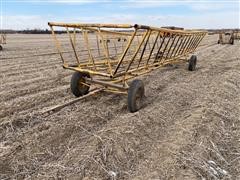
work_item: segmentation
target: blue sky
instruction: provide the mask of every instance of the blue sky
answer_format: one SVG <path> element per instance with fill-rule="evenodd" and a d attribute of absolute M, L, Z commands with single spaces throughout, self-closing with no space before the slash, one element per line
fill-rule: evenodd
<path fill-rule="evenodd" d="M 166 25 L 181 26 L 187 28 L 240 28 L 240 0 L 194 0 L 184 0 L 180 1 L 174 0 L 114 0 L 105 0 L 101 1 L 91 0 L 1 0 L 1 28 L 6 29 L 46 28 L 48 28 L 47 23 L 49 21 L 66 22 L 113 23 L 145 24 L 155 26 L 168 26 Z"/>

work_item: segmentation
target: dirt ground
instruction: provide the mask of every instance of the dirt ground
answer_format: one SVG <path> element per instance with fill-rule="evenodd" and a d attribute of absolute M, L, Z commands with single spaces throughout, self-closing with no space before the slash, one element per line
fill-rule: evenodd
<path fill-rule="evenodd" d="M 0 55 L 0 101 L 0 179 L 82 179 L 86 180 L 95 179 L 195 179 L 240 179 L 240 41 L 232 45 L 217 45 L 217 35 L 206 36 L 197 50 L 196 54 L 198 58 L 197 70 L 193 72 L 187 71 L 186 63 L 175 67 L 166 67 L 140 77 L 144 81 L 146 93 L 145 107 L 135 113 L 129 113 L 127 109 L 126 96 L 107 93 L 100 93 L 68 106 L 55 113 L 42 116 L 41 111 L 75 98 L 70 91 L 69 84 L 72 72 L 62 69 L 61 61 L 56 51 L 50 35 L 16 35 L 7 35 L 7 43 Z"/>

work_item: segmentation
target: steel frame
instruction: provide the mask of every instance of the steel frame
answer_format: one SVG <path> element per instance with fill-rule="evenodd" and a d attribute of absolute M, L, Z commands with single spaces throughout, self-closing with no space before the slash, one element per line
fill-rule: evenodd
<path fill-rule="evenodd" d="M 1 34 L 0 39 L 0 44 L 6 44 L 6 34 Z"/>
<path fill-rule="evenodd" d="M 240 40 L 240 31 L 234 31 L 234 39 L 236 40 Z"/>
<path fill-rule="evenodd" d="M 234 36 L 234 32 L 232 31 L 230 32 L 225 32 L 223 31 L 219 33 L 219 38 L 218 43 L 221 44 L 231 44 L 231 40 L 234 39 L 235 39 Z M 227 33 L 228 35 L 225 34 Z"/>
<path fill-rule="evenodd" d="M 188 56 L 193 53 L 207 32 L 199 31 L 173 30 L 142 25 L 114 24 L 75 24 L 57 23 L 49 22 L 48 24 L 51 29 L 53 38 L 65 69 L 68 69 L 83 73 L 89 74 L 91 78 L 87 78 L 87 83 L 100 85 L 105 89 L 103 90 L 119 93 L 127 93 L 128 85 L 128 80 L 140 75 L 144 74 L 169 64 L 175 64 L 188 61 Z M 76 64 L 68 64 L 63 52 L 63 47 L 54 30 L 55 27 L 62 28 L 67 32 L 70 42 L 73 54 L 73 56 L 76 60 Z M 87 53 L 87 57 L 85 60 L 79 55 L 83 50 L 79 49 L 76 44 L 79 35 L 83 36 L 83 39 Z M 96 42 L 93 47 L 93 43 L 90 39 L 94 34 L 96 38 Z M 111 43 L 113 46 L 109 47 Z"/>

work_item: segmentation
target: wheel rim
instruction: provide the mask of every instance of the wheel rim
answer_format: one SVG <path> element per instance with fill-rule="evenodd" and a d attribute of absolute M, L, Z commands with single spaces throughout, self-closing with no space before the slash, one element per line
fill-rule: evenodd
<path fill-rule="evenodd" d="M 85 79 L 84 78 L 80 78 L 79 82 L 78 83 L 78 88 L 81 92 L 82 89 L 85 89 L 89 87 L 86 85 L 85 84 Z"/>

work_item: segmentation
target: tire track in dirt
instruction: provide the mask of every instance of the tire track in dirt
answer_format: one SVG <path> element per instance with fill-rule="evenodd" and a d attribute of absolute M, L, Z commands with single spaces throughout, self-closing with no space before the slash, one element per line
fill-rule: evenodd
<path fill-rule="evenodd" d="M 1 69 L 6 71 L 7 69 L 16 70 L 20 68 L 28 68 L 28 67 L 30 68 L 35 66 L 39 66 L 43 64 L 46 64 L 47 67 L 47 63 L 51 64 L 52 65 L 54 61 L 55 63 L 56 64 L 62 61 L 58 61 L 59 54 L 58 57 L 51 57 L 48 59 L 46 59 L 42 60 L 42 57 L 39 57 L 39 59 L 34 59 L 34 61 L 31 61 L 32 58 L 29 57 L 29 59 L 24 57 L 22 57 L 26 59 L 26 62 L 22 61 L 20 63 L 16 63 L 12 65 L 10 64 L 3 63 L 3 67 L 2 65 Z M 51 56 L 56 56 L 56 54 L 52 54 L 54 55 L 48 55 Z M 9 59 L 11 61 L 12 59 L 13 58 Z"/>
<path fill-rule="evenodd" d="M 130 148 L 134 148 L 134 150 L 138 150 L 139 147 L 140 151 L 140 154 L 144 154 L 147 153 L 148 149 L 149 148 L 141 150 L 141 147 L 145 144 L 145 146 L 147 142 L 148 145 L 146 146 L 151 147 L 152 146 L 148 146 L 149 141 L 144 141 L 147 139 L 146 134 L 151 134 L 149 130 L 153 131 L 152 135 L 157 133 L 155 132 L 159 131 L 163 131 L 163 133 L 167 132 L 162 130 L 167 127 L 168 127 L 169 124 L 164 124 L 164 122 L 168 120 L 170 116 L 173 121 L 176 116 L 171 115 L 174 110 L 173 108 L 170 112 L 166 109 L 165 108 L 161 110 L 161 108 L 157 111 L 157 115 L 152 114 L 152 110 L 149 111 L 150 106 L 154 107 L 155 105 L 153 104 L 148 106 L 135 115 L 128 113 L 124 115 L 120 116 L 116 119 L 109 122 L 102 127 L 97 126 L 99 127 L 98 131 L 91 131 L 93 134 L 100 135 L 101 138 L 104 139 L 104 144 L 110 144 L 110 145 L 104 148 L 111 148 L 115 149 L 114 146 L 117 146 L 120 152 L 119 153 L 123 152 L 123 155 L 117 153 L 116 156 L 117 155 L 123 158 L 122 156 L 126 155 L 131 154 L 128 150 L 122 151 L 123 147 L 121 145 L 119 148 L 115 142 L 119 143 L 127 139 L 115 139 L 117 138 L 113 136 L 113 140 L 105 139 L 106 137 L 100 133 L 101 131 L 104 133 L 106 129 L 110 129 L 110 131 L 115 127 L 123 127 L 123 124 L 127 124 L 131 129 L 131 125 L 134 126 L 138 126 L 132 135 L 135 139 L 142 137 L 144 138 L 140 140 L 141 142 L 137 144 L 130 146 Z M 60 161 L 62 165 L 66 166 L 67 165 L 63 163 L 68 163 L 62 158 L 68 155 L 66 154 L 71 154 L 71 157 L 75 157 L 71 160 L 71 163 L 75 164 L 77 163 L 73 160 L 76 159 L 79 161 L 79 159 L 83 159 L 77 154 L 84 154 L 87 156 L 91 156 L 92 153 L 97 155 L 98 153 L 102 153 L 96 149 L 91 150 L 91 147 L 89 147 L 85 145 L 85 149 L 79 147 L 84 147 L 80 140 L 80 145 L 78 144 L 73 147 L 71 146 L 72 151 L 62 152 L 62 154 L 58 160 L 52 162 L 55 163 L 59 163 L 59 160 Z M 187 77 L 185 76 L 178 76 L 176 75 L 180 73 L 179 72 L 169 71 L 167 71 L 174 74 L 172 75 L 177 77 L 173 78 L 165 78 L 169 81 L 165 83 L 167 84 L 165 85 L 173 84 L 174 87 L 177 80 L 181 82 L 181 79 Z M 90 162 L 92 163 L 86 165 L 88 165 L 88 169 L 98 169 L 99 171 L 103 171 L 101 175 L 106 178 L 106 172 L 98 168 L 98 165 L 94 165 L 93 161 Z M 181 107 L 183 99 L 175 98 L 174 98 L 170 100 L 174 99 L 174 103 L 178 104 L 176 108 Z M 161 121 L 153 123 L 152 118 L 157 117 L 161 114 L 161 112 L 160 113 L 158 112 L 162 110 L 162 116 L 159 117 L 163 117 Z M 101 141 L 100 143 L 93 140 L 92 139 L 92 143 L 88 141 L 88 144 L 90 144 L 97 148 L 97 147 L 101 145 Z M 101 164 L 108 170 L 112 170 L 111 168 L 110 162 L 109 163 Z M 70 117 L 75 117 L 78 113 L 76 109 L 75 111 L 70 114 L 67 115 Z M 47 174 L 51 174 L 52 169 L 48 170 L 45 168 L 40 172 L 46 172 Z M 168 96 L 163 95 L 164 99 L 161 99 L 161 101 L 165 102 L 169 101 Z M 142 120 L 144 119 L 148 119 L 149 120 L 145 123 L 143 122 L 139 122 L 138 118 L 140 118 L 140 116 Z M 91 171 L 89 172 L 85 172 L 87 176 L 88 175 L 94 176 L 95 175 L 90 173 L 95 173 Z M 139 158 L 135 156 L 129 157 L 131 156 L 126 156 L 130 159 L 128 160 L 133 160 L 133 158 Z M 126 168 L 120 166 L 123 170 L 125 169 L 126 170 L 129 166 L 125 164 Z M 169 104 L 166 104 L 165 103 L 166 107 L 172 104 L 173 104 L 173 102 L 169 102 Z M 72 107 L 66 107 L 60 114 L 64 111 Z M 181 114 L 178 116 L 182 116 L 180 115 L 185 111 L 180 111 L 182 112 L 176 111 Z M 72 137 L 75 137 L 75 132 L 71 137 L 70 139 L 74 138 Z M 179 91 L 179 93 L 185 94 L 184 91 Z M 138 163 L 138 160 L 136 160 L 131 163 Z M 126 176 L 126 174 L 122 173 L 124 174 L 120 174 L 120 176 Z M 80 133 L 78 133 L 77 137 L 81 137 Z M 88 152 L 91 154 L 86 155 L 86 152 Z M 180 97 L 188 98 L 187 97 L 181 96 L 180 94 Z M 158 79 L 158 85 L 159 83 L 159 78 L 155 79 Z M 155 108 L 153 110 L 156 114 Z M 138 137 L 136 138 L 133 134 L 134 134 Z M 169 77 L 169 74 L 165 75 Z M 192 92 L 193 95 L 196 92 Z M 171 121 L 167 122 L 171 124 Z M 161 126 L 158 126 L 160 122 Z M 160 78 L 163 78 L 162 77 L 160 74 Z M 55 130 L 51 129 L 53 130 L 51 131 L 57 131 Z M 154 96 L 155 96 L 156 99 L 156 93 Z M 71 114 L 75 114 L 76 115 L 71 115 Z M 184 87 L 185 89 L 185 85 L 184 83 Z M 154 137 L 150 137 L 151 139 Z M 117 165 L 119 165 L 116 161 Z M 93 108 L 95 109 L 94 105 Z M 132 165 L 134 164 L 129 163 Z M 104 109 L 101 110 L 104 111 Z M 140 133 L 143 132 L 143 134 Z M 106 98 L 105 96 L 104 99 Z M 147 112 L 145 111 L 148 110 Z M 140 115 L 137 114 L 142 114 Z M 164 119 L 165 116 L 165 121 Z M 113 141 L 112 143 L 110 142 Z"/>
<path fill-rule="evenodd" d="M 67 71 L 63 72 L 62 69 L 58 69 L 54 72 L 51 73 L 53 74 L 43 74 L 40 76 L 29 79 L 24 79 L 21 81 L 17 81 L 17 79 L 14 79 L 10 81 L 7 82 L 9 83 L 4 83 L 0 88 L 2 92 L 0 93 L 3 93 L 3 90 L 6 89 L 12 89 L 17 88 L 15 89 L 24 88 L 30 85 L 35 83 L 39 83 L 40 81 L 41 85 L 43 83 L 46 85 L 45 83 L 48 83 L 48 81 L 52 81 L 60 79 L 62 79 L 66 78 L 72 74 L 72 72 Z"/>
<path fill-rule="evenodd" d="M 9 101 L 7 101 L 1 104 L 0 118 L 7 117 L 5 116 L 10 116 L 13 114 L 15 114 L 25 110 L 28 110 L 29 112 L 33 112 L 31 111 L 44 107 L 46 103 L 47 104 L 51 103 L 51 100 L 55 100 L 59 98 L 64 97 L 64 95 L 66 95 L 67 90 L 69 87 L 69 85 L 64 85 L 66 86 L 57 87 L 43 91 L 37 92 L 30 94 L 24 95 L 26 96 L 16 97 L 16 98 Z"/>
<path fill-rule="evenodd" d="M 32 76 L 34 76 L 34 72 L 40 73 L 42 74 L 49 73 L 50 70 L 56 70 L 58 68 L 57 65 L 54 67 L 44 67 L 36 69 L 25 70 L 21 71 L 21 70 L 18 72 L 10 72 L 7 74 L 1 75 L 0 79 L 1 78 L 2 78 L 4 83 L 4 81 L 8 81 L 9 78 L 10 80 L 12 76 L 18 77 L 19 79 L 23 79 L 29 75 Z"/>
<path fill-rule="evenodd" d="M 198 75 L 194 74 L 193 77 L 194 81 L 190 81 L 185 84 L 183 82 L 179 82 L 176 86 L 182 86 L 183 92 L 186 91 L 183 96 L 188 96 L 183 102 L 187 103 L 191 100 L 189 109 L 185 107 L 181 110 L 182 106 L 174 110 L 170 109 L 171 113 L 175 114 L 175 111 L 182 111 L 182 115 L 178 117 L 174 116 L 173 121 L 169 122 L 164 131 L 164 136 L 160 138 L 157 138 L 156 142 L 149 146 L 148 147 L 155 150 L 155 154 L 150 150 L 150 154 L 146 156 L 148 160 L 144 160 L 137 169 L 138 169 L 137 177 L 144 177 L 147 179 L 158 178 L 160 173 L 162 178 L 167 179 L 171 176 L 177 177 L 181 179 L 196 179 L 198 174 L 188 174 L 187 170 L 182 170 L 186 176 L 180 176 L 182 172 L 178 174 L 179 168 L 174 166 L 178 160 L 179 156 L 178 152 L 186 146 L 187 146 L 193 142 L 191 135 L 195 133 L 196 125 L 201 124 L 202 120 L 201 119 L 204 109 L 210 108 L 209 105 L 210 97 L 206 98 L 206 94 L 210 94 L 212 93 L 205 90 L 207 89 L 211 90 L 214 95 L 214 92 L 223 81 L 232 78 L 228 74 L 233 70 L 229 69 L 225 70 L 224 63 L 220 67 L 223 69 L 213 69 L 210 67 L 208 68 L 209 63 L 203 57 L 203 63 L 205 60 L 205 66 L 206 70 L 202 69 L 199 71 L 204 71 L 206 74 L 210 72 L 214 76 L 197 76 L 201 73 L 197 72 Z M 217 57 L 212 63 L 213 64 L 229 56 L 228 47 L 224 49 L 217 50 L 220 51 L 224 50 L 225 53 L 221 53 L 222 55 Z M 221 89 L 225 89 L 225 94 L 229 94 L 229 91 L 233 90 L 231 86 L 227 88 L 219 88 Z M 232 95 L 236 96 L 237 88 L 232 93 Z M 174 83 L 173 86 L 169 87 L 169 91 L 175 88 Z M 164 107 L 171 107 L 171 102 L 167 105 L 169 106 L 164 105 Z M 157 97 L 156 104 L 156 105 L 160 103 Z M 162 102 L 164 103 L 170 100 L 166 99 Z M 174 101 L 179 98 L 179 94 L 177 98 L 173 98 Z M 152 117 L 159 117 L 159 115 L 157 114 Z M 225 98 L 223 98 L 219 101 L 225 101 Z M 190 98 L 189 95 L 191 95 L 195 98 Z M 192 87 L 188 90 L 187 86 Z M 200 83 L 196 85 L 195 81 Z M 163 95 L 163 98 L 169 96 Z M 178 104 L 178 101 L 172 103 Z M 132 177 L 136 177 L 135 173 Z M 178 173 L 176 174 L 172 174 L 173 172 Z M 148 112 L 155 112 L 152 110 Z M 154 103 L 152 107 L 155 107 Z M 158 164 L 160 160 L 161 164 Z M 207 84 L 204 82 L 208 82 Z"/>
<path fill-rule="evenodd" d="M 60 112 L 50 117 L 56 117 L 60 116 L 64 118 L 73 117 L 80 117 L 80 115 L 84 117 L 87 115 L 84 116 L 84 111 L 82 113 L 81 107 L 83 106 L 78 107 L 73 112 L 69 112 L 68 109 L 72 109 L 72 106 L 64 108 L 61 112 Z M 114 103 L 113 99 L 114 95 L 108 95 L 107 97 L 101 96 L 99 97 L 100 99 L 97 104 L 92 104 L 93 102 L 91 102 L 91 98 L 88 102 L 84 103 L 84 107 L 86 105 L 89 109 L 88 105 L 89 103 L 93 105 L 91 105 L 90 109 L 95 109 L 95 112 L 98 108 L 99 110 L 99 105 L 103 104 L 102 103 L 106 104 L 105 99 L 109 99 L 109 102 Z M 119 104 L 117 102 L 117 104 L 115 103 L 114 107 L 112 107 L 107 104 L 106 106 L 102 107 L 101 112 L 110 112 L 114 114 L 118 114 L 119 118 L 120 117 L 122 116 L 120 114 L 116 112 L 119 108 Z M 90 128 L 92 129 L 91 130 L 87 128 L 91 133 L 98 134 L 99 131 L 103 130 L 103 133 L 106 127 L 112 120 L 109 122 L 105 122 L 102 126 L 95 122 L 95 129 Z M 51 129 L 51 132 L 56 132 L 53 134 L 57 134 L 59 133 L 61 137 L 63 136 L 69 132 L 68 128 L 70 128 L 68 126 L 64 127 L 60 128 L 62 127 L 57 126 L 58 128 Z M 47 137 L 45 138 L 41 137 L 43 138 L 41 142 L 45 144 L 44 147 L 45 146 L 50 148 L 51 147 L 56 145 L 47 145 L 43 142 L 46 141 L 50 144 L 52 144 L 48 142 L 51 141 L 52 143 L 51 137 L 50 139 Z M 84 131 L 83 134 L 79 132 L 74 132 L 74 134 L 72 134 L 70 138 L 84 137 Z M 83 150 L 88 150 L 85 152 L 89 152 L 89 144 L 87 147 L 84 141 L 83 140 L 83 145 L 81 139 L 79 141 L 79 145 L 74 146 L 77 147 L 81 147 L 82 144 L 84 148 L 84 143 L 86 148 Z M 74 157 L 80 157 L 76 154 L 81 154 L 82 152 L 78 150 L 79 151 L 75 151 L 71 152 L 73 158 Z M 57 156 L 61 157 L 68 156 L 65 154 L 69 152 L 64 151 L 63 153 L 62 151 Z M 170 84 L 175 82 L 176 80 L 177 79 L 171 78 L 166 78 Z M 99 142 L 95 141 L 91 142 L 88 143 L 94 146 L 98 146 Z M 125 100 L 121 98 L 121 102 L 120 104 L 125 104 Z M 107 114 L 100 119 L 103 119 L 108 118 L 108 114 Z M 66 139 L 62 139 L 61 143 L 66 143 Z M 174 75 L 174 71 L 167 71 Z M 76 103 L 75 106 L 77 106 L 81 103 Z M 66 116 L 65 114 L 66 110 L 68 112 Z M 72 123 L 70 127 L 74 127 Z M 124 118 L 125 119 L 124 123 L 128 118 Z M 126 105 L 122 106 L 126 108 Z M 120 120 L 120 125 L 122 125 L 121 122 Z M 86 112 L 85 113 L 89 113 L 89 111 Z M 61 133 L 64 131 L 66 133 Z M 122 112 L 126 112 L 126 110 Z M 86 122 L 84 122 L 85 126 Z M 90 124 L 90 126 L 92 125 L 94 124 Z M 88 164 L 88 166 L 92 166 L 90 165 Z M 77 127 L 73 128 L 76 129 Z M 42 168 L 45 170 L 47 169 Z M 126 152 L 129 153 L 129 151 Z M 91 164 L 93 163 L 92 161 Z"/>
<path fill-rule="evenodd" d="M 13 57 L 3 60 L 7 60 L 11 62 L 13 62 L 10 60 L 21 58 L 19 59 L 24 59 L 24 61 L 22 61 L 19 63 L 9 64 L 3 63 L 1 69 L 8 68 L 11 66 L 11 68 L 18 67 L 26 66 L 26 68 L 30 65 L 36 65 L 36 61 L 38 66 L 39 62 L 44 64 L 45 63 L 49 63 L 49 61 L 53 60 L 53 58 L 49 58 L 52 60 L 47 60 L 43 62 L 40 62 L 43 60 L 37 60 L 35 59 L 31 61 L 32 60 L 28 60 L 31 58 L 31 59 L 37 56 L 39 56 L 39 58 L 42 58 L 44 56 L 56 56 L 55 64 L 60 63 L 61 61 L 58 53 L 56 52 L 55 52 L 48 54 L 49 53 L 41 54 L 37 54 L 32 56 L 22 57 Z M 73 59 L 76 59 L 70 56 L 73 56 L 73 55 L 69 54 L 73 52 L 71 51 L 64 51 L 63 53 L 65 58 L 68 59 L 70 57 Z M 81 54 L 81 55 L 83 58 L 87 58 L 88 56 L 87 51 L 85 51 L 85 54 Z"/>
<path fill-rule="evenodd" d="M 52 121 L 52 116 L 50 116 L 46 119 L 41 120 L 33 119 L 38 122 L 33 124 L 32 130 L 29 130 L 22 128 L 22 132 L 17 134 L 14 132 L 8 134 L 15 141 L 8 142 L 11 144 L 15 142 L 19 139 L 26 137 L 30 134 L 34 133 L 34 131 L 38 132 L 42 132 L 40 136 L 39 135 L 37 139 L 41 142 L 46 142 L 44 149 L 42 144 L 35 144 L 36 141 L 22 141 L 24 147 L 35 147 L 36 151 L 30 157 L 22 151 L 17 151 L 17 156 L 21 154 L 22 157 L 25 157 L 26 162 L 28 162 L 30 166 L 25 166 L 28 170 L 24 173 L 30 172 L 34 169 L 39 171 L 49 162 L 53 160 L 57 157 L 61 158 L 61 154 L 65 151 L 65 147 L 64 143 L 68 142 L 69 147 L 73 145 L 71 143 L 71 139 L 77 138 L 80 144 L 84 148 L 88 148 L 87 142 L 92 139 L 91 131 L 96 131 L 100 127 L 105 125 L 117 112 L 115 112 L 116 108 L 112 108 L 113 111 L 105 112 L 100 110 L 99 107 L 102 103 L 102 99 L 101 95 L 96 97 L 91 97 L 92 101 L 87 101 L 76 106 L 72 106 L 70 109 L 66 109 L 59 114 L 55 114 L 55 118 L 60 117 L 64 119 L 69 119 L 69 114 L 72 110 L 79 111 L 82 115 L 78 117 L 74 116 L 70 123 L 63 124 L 58 120 L 56 119 Z M 33 165 L 31 158 L 35 156 L 39 160 L 36 160 L 42 163 Z M 12 162 L 15 161 L 16 153 L 13 157 L 6 152 L 6 160 L 10 157 Z M 45 124 L 50 122 L 55 122 L 55 126 L 49 126 Z M 94 110 L 95 114 L 89 114 L 90 109 Z M 81 124 L 85 124 L 82 129 L 82 126 L 78 126 L 79 122 Z M 109 99 L 103 98 L 108 102 L 112 103 Z M 51 152 L 55 151 L 56 149 L 56 153 L 54 156 Z M 74 136 L 75 133 L 82 135 L 80 136 Z M 18 163 L 14 165 L 18 170 Z M 17 123 L 12 124 L 17 128 Z M 30 137 L 35 139 L 34 135 Z M 45 134 L 49 129 L 49 133 Z M 14 177 L 13 173 L 10 177 Z M 51 139 L 56 136 L 56 139 Z M 71 123 L 75 121 L 74 125 Z M 73 134 L 68 132 L 74 132 Z M 62 150 L 59 149 L 61 146 Z M 41 155 L 43 152 L 44 156 Z M 116 105 L 119 106 L 119 104 Z"/>
<path fill-rule="evenodd" d="M 34 83 L 25 84 L 24 87 L 21 83 L 19 86 L 13 85 L 12 87 L 8 87 L 6 88 L 10 90 L 6 92 L 0 92 L 1 97 L 2 96 L 1 100 L 7 103 L 9 101 L 15 98 L 27 96 L 30 94 L 38 93 L 39 92 L 49 90 L 55 87 L 57 87 L 64 86 L 68 84 L 69 86 L 69 82 L 63 81 L 64 78 L 70 79 L 69 75 L 65 75 L 67 76 L 58 77 L 54 79 L 55 78 L 52 78 L 38 79 L 38 81 Z M 41 84 L 39 83 L 40 81 L 41 83 Z"/>

